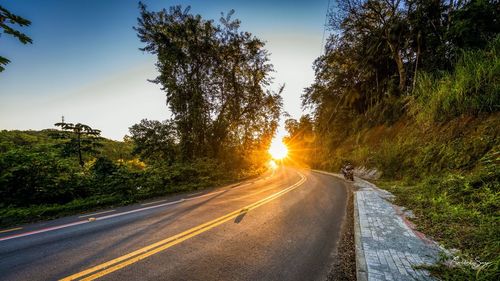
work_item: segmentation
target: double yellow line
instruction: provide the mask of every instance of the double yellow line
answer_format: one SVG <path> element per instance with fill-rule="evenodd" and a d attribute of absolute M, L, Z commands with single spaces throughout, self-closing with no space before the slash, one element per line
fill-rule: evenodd
<path fill-rule="evenodd" d="M 298 187 L 306 181 L 306 177 L 299 173 L 301 179 L 295 184 L 254 203 L 225 215 L 203 224 L 199 225 L 188 230 L 127 254 L 109 261 L 80 272 L 61 279 L 61 281 L 78 280 L 93 280 L 101 277 L 125 267 L 169 248 L 199 234 L 204 232 L 217 226 L 242 214 L 246 213 L 273 200 Z"/>

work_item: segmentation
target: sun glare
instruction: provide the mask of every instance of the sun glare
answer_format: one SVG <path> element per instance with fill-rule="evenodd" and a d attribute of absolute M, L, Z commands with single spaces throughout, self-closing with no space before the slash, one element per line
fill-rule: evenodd
<path fill-rule="evenodd" d="M 275 159 L 280 160 L 286 157 L 288 153 L 288 149 L 284 143 L 280 140 L 276 139 L 274 139 L 271 143 L 269 150 L 270 155 Z"/>

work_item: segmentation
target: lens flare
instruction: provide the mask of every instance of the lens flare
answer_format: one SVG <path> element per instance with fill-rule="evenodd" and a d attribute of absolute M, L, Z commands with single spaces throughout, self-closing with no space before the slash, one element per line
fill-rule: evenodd
<path fill-rule="evenodd" d="M 284 158 L 288 155 L 288 149 L 284 143 L 283 144 L 282 140 L 274 139 L 271 143 L 269 150 L 269 152 L 273 159 L 280 160 Z"/>

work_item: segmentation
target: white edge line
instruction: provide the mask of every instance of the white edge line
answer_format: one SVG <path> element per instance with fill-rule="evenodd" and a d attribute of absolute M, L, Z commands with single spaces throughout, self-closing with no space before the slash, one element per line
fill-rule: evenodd
<path fill-rule="evenodd" d="M 96 222 L 98 220 L 102 220 L 106 219 L 120 216 L 124 215 L 138 212 L 142 211 L 156 208 L 171 205 L 176 204 L 185 201 L 185 199 L 180 199 L 180 200 L 169 202 L 153 206 L 146 207 L 128 211 L 109 215 L 96 218 Z"/>
<path fill-rule="evenodd" d="M 232 190 L 247 186 L 253 184 L 253 182 L 247 182 L 249 183 L 242 184 L 231 188 L 234 189 Z"/>
<path fill-rule="evenodd" d="M 56 230 L 73 226 L 91 222 L 92 221 L 86 220 L 82 220 L 75 222 L 66 224 L 47 228 L 28 232 L 0 238 L 0 241 L 3 241 L 27 236 Z M 125 212 L 113 214 L 96 218 L 95 221 L 107 219 L 132 213 L 139 212 L 145 210 L 152 209 L 164 206 L 176 204 L 185 201 L 183 198 L 179 200 L 162 204 L 143 208 L 133 210 Z"/>
<path fill-rule="evenodd" d="M 104 211 L 90 214 L 84 215 L 79 216 L 78 218 L 82 218 L 96 215 L 107 213 L 115 211 L 116 210 L 106 210 L 108 211 Z"/>
<path fill-rule="evenodd" d="M 145 206 L 158 203 L 164 202 L 167 200 L 157 200 L 159 201 L 155 201 L 141 204 L 141 206 Z"/>
<path fill-rule="evenodd" d="M 224 192 L 228 191 L 230 190 L 222 190 L 218 191 L 202 195 L 194 197 L 186 198 L 181 200 L 188 201 L 193 200 L 205 197 L 212 195 L 213 195 Z"/>
<path fill-rule="evenodd" d="M 51 227 L 43 229 L 19 234 L 0 238 L 0 241 L 3 241 L 21 237 L 32 235 L 36 234 L 50 231 L 64 228 L 76 225 L 84 224 L 90 222 L 87 220 L 81 220 L 83 221 L 79 221 L 71 223 L 58 226 Z"/>
<path fill-rule="evenodd" d="M 203 191 L 199 191 L 201 192 L 192 193 L 187 195 L 188 196 L 192 196 L 203 193 Z"/>

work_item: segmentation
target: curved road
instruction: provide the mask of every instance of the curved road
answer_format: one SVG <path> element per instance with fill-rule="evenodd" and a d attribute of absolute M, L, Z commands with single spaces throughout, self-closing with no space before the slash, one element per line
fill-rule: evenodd
<path fill-rule="evenodd" d="M 233 280 L 324 280 L 330 268 L 346 210 L 347 190 L 344 182 L 333 177 L 308 171 L 282 167 L 257 179 L 199 193 L 181 194 L 136 205 L 58 219 L 53 221 L 23 226 L 16 230 L 0 230 L 0 280 Z"/>

